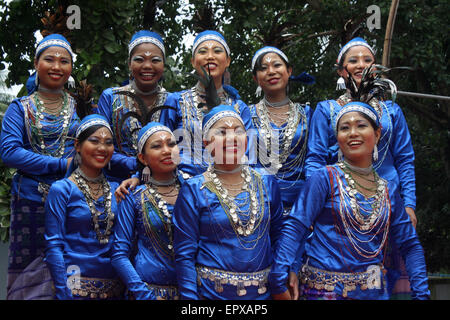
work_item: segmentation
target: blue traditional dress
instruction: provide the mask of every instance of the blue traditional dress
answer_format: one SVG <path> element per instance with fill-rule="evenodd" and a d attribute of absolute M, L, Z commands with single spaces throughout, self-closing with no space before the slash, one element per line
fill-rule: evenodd
<path fill-rule="evenodd" d="M 282 213 L 283 208 L 277 183 L 274 177 L 267 175 L 261 176 L 256 171 L 251 170 L 252 183 L 256 185 L 256 189 L 259 205 L 255 230 L 248 236 L 241 235 L 228 209 L 224 210 L 223 199 L 216 194 L 217 190 L 209 183 L 205 179 L 204 175 L 198 175 L 185 182 L 181 189 L 175 206 L 173 219 L 174 223 L 174 242 L 177 276 L 181 299 L 222 299 L 235 300 L 239 299 L 252 300 L 270 299 L 270 291 L 267 287 L 267 278 L 272 262 L 272 250 L 276 245 L 283 228 L 284 217 Z M 249 209 L 248 192 L 243 192 L 236 196 L 236 202 L 243 204 L 238 210 L 245 211 Z M 239 219 L 246 219 L 242 215 Z"/>
<path fill-rule="evenodd" d="M 108 182 L 102 172 L 94 181 L 83 173 L 81 167 L 77 167 L 77 161 L 73 161 L 65 179 L 56 181 L 51 187 L 45 205 L 45 238 L 46 242 L 45 259 L 52 278 L 55 291 L 55 299 L 62 300 L 79 299 L 83 300 L 112 299 L 121 299 L 124 287 L 118 278 L 110 260 L 111 256 L 112 236 L 115 217 L 118 211 L 114 191 L 118 188 L 118 183 Z M 82 119 L 76 133 L 76 139 L 89 128 L 105 127 L 112 133 L 110 126 L 105 118 L 96 114 L 91 114 Z M 98 199 L 94 198 L 89 182 L 100 184 L 102 194 Z"/>
<path fill-rule="evenodd" d="M 378 144 L 378 161 L 374 161 L 374 168 L 381 177 L 398 185 L 405 207 L 409 207 L 415 209 L 416 205 L 414 161 L 415 157 L 410 135 L 406 120 L 400 107 L 391 101 L 379 101 L 378 108 L 378 113 L 381 120 L 381 138 Z M 337 162 L 339 149 L 333 127 L 334 120 L 338 112 L 342 109 L 342 105 L 335 100 L 327 100 L 318 103 L 311 120 L 307 155 L 305 167 L 307 177 L 311 176 L 315 170 L 317 170 L 328 164 L 333 164 Z M 345 103 L 349 98 L 342 97 Z"/>
<path fill-rule="evenodd" d="M 247 165 L 240 168 L 244 183 L 240 192 L 232 197 L 222 185 L 213 166 L 210 166 L 205 173 L 196 176 L 185 182 L 179 193 L 173 214 L 174 232 L 174 245 L 177 276 L 181 299 L 246 299 L 257 300 L 270 298 L 270 292 L 267 287 L 267 278 L 272 262 L 272 252 L 283 229 L 284 215 L 278 184 L 272 175 L 261 175 Z M 208 137 L 209 130 L 220 118 L 233 117 L 244 123 L 232 106 L 221 105 L 212 109 L 203 119 L 204 136 Z"/>
<path fill-rule="evenodd" d="M 4 115 L 0 140 L 0 155 L 6 166 L 17 169 L 13 177 L 12 185 L 10 240 L 8 262 L 7 299 L 46 299 L 50 298 L 42 289 L 50 279 L 42 259 L 45 247 L 44 234 L 44 202 L 51 184 L 55 181 L 64 177 L 68 164 L 68 158 L 73 157 L 75 152 L 73 148 L 75 133 L 79 124 L 79 119 L 76 113 L 76 102 L 68 93 L 62 93 L 63 101 L 61 112 L 57 115 L 47 113 L 35 92 L 38 81 L 35 77 L 28 87 L 30 95 L 13 100 Z M 52 34 L 41 40 L 36 51 L 36 58 L 48 47 L 55 46 L 63 47 L 72 55 L 70 47 L 66 39 L 59 34 Z"/>
<path fill-rule="evenodd" d="M 67 177 L 54 183 L 50 189 L 46 204 L 46 221 L 45 236 L 47 243 L 45 258 L 54 282 L 55 292 L 55 298 L 63 300 L 78 299 L 120 299 L 123 295 L 124 286 L 120 281 L 111 263 L 112 235 L 107 243 L 101 243 L 96 232 L 93 227 L 93 220 L 91 210 L 83 193 L 77 185 Z M 111 194 L 102 196 L 94 202 L 95 208 L 100 212 L 99 221 L 107 220 L 107 212 L 105 212 L 105 197 L 111 197 L 111 212 L 117 214 L 118 210 L 116 201 L 113 194 L 118 184 L 111 181 L 110 186 Z M 106 228 L 101 224 L 100 228 Z"/>
<path fill-rule="evenodd" d="M 97 112 L 107 118 L 113 131 L 113 135 L 115 146 L 115 152 L 111 160 L 109 168 L 106 168 L 105 172 L 109 180 L 119 182 L 130 177 L 137 169 L 136 157 L 137 153 L 137 134 L 142 125 L 136 117 L 128 117 L 121 126 L 122 119 L 128 112 L 136 112 L 138 108 L 134 99 L 126 94 L 120 94 L 120 91 L 125 91 L 137 94 L 132 79 L 131 83 L 120 87 L 109 88 L 103 91 L 99 99 Z M 165 52 L 163 40 L 159 34 L 146 30 L 142 30 L 135 33 L 129 43 L 128 50 L 130 55 L 135 47 L 143 43 L 151 43 L 156 45 L 162 52 L 165 57 Z M 154 108 L 165 105 L 176 107 L 176 101 L 177 97 L 167 91 L 158 83 L 158 91 L 156 100 L 154 104 L 151 108 Z M 157 121 L 167 125 L 169 120 L 175 117 L 175 111 L 168 109 L 164 109 L 153 114 L 151 121 Z"/>
<path fill-rule="evenodd" d="M 173 212 L 174 206 L 160 199 L 151 185 L 145 184 L 139 186 L 121 202 L 116 227 L 111 261 L 121 278 L 128 288 L 129 298 L 140 300 L 155 300 L 159 298 L 169 300 L 178 299 L 178 292 L 173 247 L 173 225 L 170 217 Z M 130 254 L 136 242 L 135 256 Z M 180 174 L 178 179 L 181 185 L 184 180 Z M 167 211 L 169 216 L 165 216 L 164 204 Z"/>
<path fill-rule="evenodd" d="M 429 298 L 424 254 L 416 233 L 406 212 L 396 183 L 384 181 L 381 191 L 384 195 L 378 214 L 372 214 L 373 219 L 369 224 L 368 220 L 371 216 L 361 216 L 365 209 L 368 213 L 373 211 L 371 205 L 376 199 L 372 197 L 368 198 L 357 192 L 353 195 L 361 207 L 358 212 L 351 209 L 351 197 L 344 196 L 350 188 L 348 176 L 343 170 L 343 165 L 341 163 L 319 169 L 307 180 L 304 191 L 294 205 L 285 227 L 286 232 L 280 240 L 279 250 L 276 254 L 275 263 L 270 276 L 271 287 L 274 293 L 286 292 L 286 280 L 300 242 L 310 226 L 314 225 L 314 231 L 305 248 L 306 260 L 300 272 L 303 293 L 310 299 L 318 298 L 389 299 L 383 268 L 383 258 L 387 236 L 392 238 L 398 246 L 405 260 L 410 279 L 414 299 L 425 299 Z"/>

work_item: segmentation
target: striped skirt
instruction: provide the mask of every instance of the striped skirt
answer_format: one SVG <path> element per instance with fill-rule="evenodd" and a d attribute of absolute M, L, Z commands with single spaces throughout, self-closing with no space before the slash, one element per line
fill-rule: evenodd
<path fill-rule="evenodd" d="M 45 216 L 44 203 L 21 199 L 13 197 L 11 201 L 11 213 L 10 242 L 8 255 L 7 300 L 41 300 L 52 299 L 52 283 L 50 274 L 43 259 L 45 246 L 44 234 L 45 230 Z"/>

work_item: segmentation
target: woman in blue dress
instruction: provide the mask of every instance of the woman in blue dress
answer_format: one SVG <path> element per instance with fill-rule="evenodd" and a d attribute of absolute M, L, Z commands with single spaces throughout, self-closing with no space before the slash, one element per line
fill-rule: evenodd
<path fill-rule="evenodd" d="M 264 98 L 256 104 L 249 106 L 252 116 L 253 126 L 257 131 L 257 144 L 252 144 L 258 150 L 249 150 L 249 155 L 257 155 L 255 168 L 266 169 L 268 174 L 274 174 L 279 184 L 284 208 L 288 212 L 301 191 L 305 178 L 303 167 L 306 155 L 308 128 L 312 112 L 310 106 L 292 102 L 288 96 L 287 88 L 290 80 L 298 79 L 292 76 L 292 67 L 289 63 L 287 56 L 280 50 L 274 47 L 266 46 L 257 51 L 252 60 L 252 70 L 254 79 L 258 86 L 258 90 L 263 90 Z M 303 73 L 299 79 L 308 79 L 310 84 L 314 81 L 311 77 Z M 252 158 L 249 163 L 253 163 Z"/>
<path fill-rule="evenodd" d="M 150 169 L 150 176 L 143 175 L 144 184 L 138 186 L 134 192 L 130 192 L 120 204 L 112 252 L 112 264 L 127 287 L 129 299 L 146 300 L 168 300 L 179 299 L 176 277 L 173 244 L 173 232 L 172 215 L 175 202 L 184 179 L 177 169 L 177 164 L 179 160 L 179 152 L 174 135 L 170 129 L 157 122 L 150 122 L 140 130 L 138 138 L 138 158 L 142 165 Z M 136 242 L 137 248 L 133 248 Z"/>
<path fill-rule="evenodd" d="M 241 99 L 236 89 L 224 82 L 224 78 L 231 61 L 230 50 L 222 34 L 215 31 L 207 30 L 198 34 L 194 40 L 192 51 L 192 56 L 191 63 L 196 72 L 196 76 L 199 80 L 194 87 L 177 93 L 177 108 L 176 117 L 172 118 L 167 125 L 173 130 L 176 138 L 183 137 L 182 141 L 179 142 L 181 161 L 179 168 L 191 175 L 196 175 L 204 172 L 207 168 L 207 163 L 202 141 L 202 120 L 206 109 L 201 107 L 207 105 L 209 106 L 214 105 L 224 104 L 233 106 L 243 119 L 246 130 L 251 129 L 251 117 L 250 112 L 247 106 Z M 218 91 L 215 97 L 220 101 L 212 103 L 206 98 L 211 97 L 211 91 Z"/>
<path fill-rule="evenodd" d="M 45 260 L 50 271 L 55 290 L 55 298 L 59 300 L 82 300 L 121 299 L 124 287 L 111 264 L 111 257 L 112 235 L 117 208 L 117 204 L 113 194 L 117 187 L 117 183 L 107 181 L 102 171 L 111 159 L 114 149 L 112 130 L 104 117 L 95 114 L 84 117 L 77 131 L 75 146 L 77 154 L 67 178 L 55 182 L 51 187 L 45 205 L 45 237 L 47 244 L 45 252 Z"/>
<path fill-rule="evenodd" d="M 363 38 L 354 38 L 342 48 L 337 59 L 339 79 L 337 88 L 346 89 L 346 93 L 335 100 L 327 100 L 318 103 L 311 121 L 307 157 L 305 167 L 307 178 L 316 170 L 328 164 L 335 164 L 338 160 L 338 147 L 336 138 L 333 132 L 333 125 L 336 115 L 344 105 L 352 100 L 349 90 L 353 80 L 357 88 L 360 84 L 364 69 L 375 63 L 374 51 Z M 416 205 L 414 161 L 415 157 L 410 134 L 404 115 L 400 107 L 392 101 L 384 101 L 380 99 L 371 102 L 380 117 L 381 125 L 381 138 L 378 148 L 378 158 L 374 162 L 374 167 L 379 175 L 386 180 L 395 182 L 398 186 L 407 211 L 415 227 L 417 220 L 414 212 Z"/>
<path fill-rule="evenodd" d="M 270 298 L 270 291 L 267 286 L 267 278 L 272 262 L 272 253 L 282 232 L 284 218 L 282 214 L 283 208 L 276 179 L 270 175 L 261 175 L 247 165 L 243 165 L 241 159 L 245 154 L 247 140 L 244 123 L 233 106 L 220 105 L 212 109 L 203 119 L 203 138 L 206 150 L 212 154 L 213 162 L 204 173 L 191 178 L 184 183 L 177 198 L 173 215 L 174 229 L 174 244 L 177 278 L 181 299 L 235 299 L 256 300 Z"/>
<path fill-rule="evenodd" d="M 362 38 L 355 38 L 349 42 L 341 49 L 337 61 L 339 78 L 338 83 L 338 89 L 346 89 L 346 93 L 335 100 L 327 100 L 318 103 L 311 121 L 307 157 L 305 165 L 306 174 L 307 178 L 316 170 L 328 164 L 335 164 L 339 158 L 337 141 L 332 128 L 336 115 L 343 106 L 352 100 L 350 91 L 360 86 L 364 69 L 374 65 L 375 61 L 374 49 Z M 414 164 L 415 156 L 407 123 L 400 106 L 390 100 L 385 101 L 381 98 L 371 100 L 371 105 L 378 113 L 381 123 L 381 139 L 377 147 L 379 156 L 374 161 L 374 168 L 381 177 L 397 184 L 407 212 L 414 226 L 418 223 L 415 213 L 416 202 L 415 187 L 415 169 Z M 396 247 L 392 245 L 388 260 L 390 291 L 408 295 L 410 291 L 404 266 Z"/>
<path fill-rule="evenodd" d="M 287 224 L 275 257 L 275 262 L 270 277 L 271 286 L 276 298 L 291 298 L 286 288 L 286 281 L 300 244 L 310 226 L 315 228 L 305 247 L 305 259 L 299 275 L 301 282 L 300 290 L 302 299 L 388 299 L 384 262 L 388 237 L 395 242 L 405 260 L 414 299 L 429 299 L 429 294 L 424 254 L 415 230 L 406 211 L 397 184 L 381 177 L 374 168 L 372 159 L 378 157 L 376 145 L 380 142 L 382 134 L 379 114 L 371 105 L 353 100 L 342 107 L 334 119 L 333 127 L 343 159 L 335 164 L 326 166 L 312 173 L 305 186 L 304 191 L 293 206 L 291 213 L 287 218 Z"/>
<path fill-rule="evenodd" d="M 41 274 L 45 265 L 42 261 L 45 246 L 44 235 L 44 203 L 50 186 L 54 181 L 63 178 L 73 155 L 73 140 L 79 121 L 76 111 L 76 101 L 63 89 L 72 72 L 73 54 L 70 44 L 61 34 L 51 34 L 42 39 L 37 46 L 35 57 L 35 72 L 27 84 L 29 95 L 14 100 L 8 108 L 3 118 L 0 147 L 0 154 L 5 165 L 17 169 L 12 182 L 10 241 L 8 263 L 7 299 L 46 299 L 39 287 L 49 275 Z M 24 269 L 33 263 L 33 268 Z"/>
<path fill-rule="evenodd" d="M 105 172 L 110 180 L 119 182 L 130 177 L 137 169 L 137 135 L 140 128 L 150 121 L 157 121 L 166 124 L 168 118 L 175 118 L 175 112 L 172 116 L 170 109 L 164 109 L 154 113 L 149 120 L 147 114 L 153 109 L 163 105 L 167 105 L 175 107 L 176 103 L 173 95 L 165 90 L 161 84 L 164 71 L 165 55 L 165 49 L 162 37 L 157 33 L 142 29 L 134 34 L 128 46 L 128 62 L 130 73 L 130 82 L 126 86 L 109 88 L 103 91 L 98 101 L 98 113 L 107 118 L 114 133 L 115 151 L 110 165 Z M 136 117 L 127 117 L 131 113 L 135 112 L 139 114 L 141 121 Z"/>

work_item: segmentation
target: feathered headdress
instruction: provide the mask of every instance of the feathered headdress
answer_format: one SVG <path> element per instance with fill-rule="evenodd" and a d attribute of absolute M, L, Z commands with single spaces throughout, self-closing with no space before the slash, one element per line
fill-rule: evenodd
<path fill-rule="evenodd" d="M 93 104 L 93 99 L 92 95 L 93 91 L 93 87 L 90 83 L 89 85 L 86 80 L 83 80 L 78 83 L 74 92 L 66 91 L 76 100 L 76 111 L 79 118 L 82 119 L 89 115 L 93 113 L 93 108 L 97 108 L 97 104 Z"/>
<path fill-rule="evenodd" d="M 374 64 L 364 69 L 359 87 L 349 72 L 346 79 L 346 85 L 353 101 L 360 101 L 368 104 L 373 99 L 382 100 L 389 89 L 392 96 L 392 100 L 394 103 L 397 95 L 397 88 L 395 84 L 392 80 L 383 77 L 381 76 L 394 69 L 411 69 L 407 67 L 402 67 L 388 68 L 377 64 Z"/>
<path fill-rule="evenodd" d="M 203 77 L 198 75 L 194 73 L 185 73 L 186 75 L 191 76 L 195 78 L 202 83 L 205 88 L 205 95 L 206 95 L 205 99 L 206 103 L 200 103 L 197 107 L 201 109 L 206 106 L 208 110 L 206 113 L 215 107 L 221 104 L 221 101 L 218 95 L 213 78 L 210 75 L 209 65 L 208 68 L 208 73 L 202 66 L 201 69 L 203 72 Z"/>

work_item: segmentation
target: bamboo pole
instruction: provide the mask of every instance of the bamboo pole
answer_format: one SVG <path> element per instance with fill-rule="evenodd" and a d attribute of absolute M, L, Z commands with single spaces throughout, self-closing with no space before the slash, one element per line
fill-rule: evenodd
<path fill-rule="evenodd" d="M 387 23 L 384 44 L 382 61 L 382 65 L 389 67 L 390 62 L 390 58 L 391 44 L 393 32 L 395 21 L 396 16 L 399 3 L 399 0 L 392 0 Z"/>

